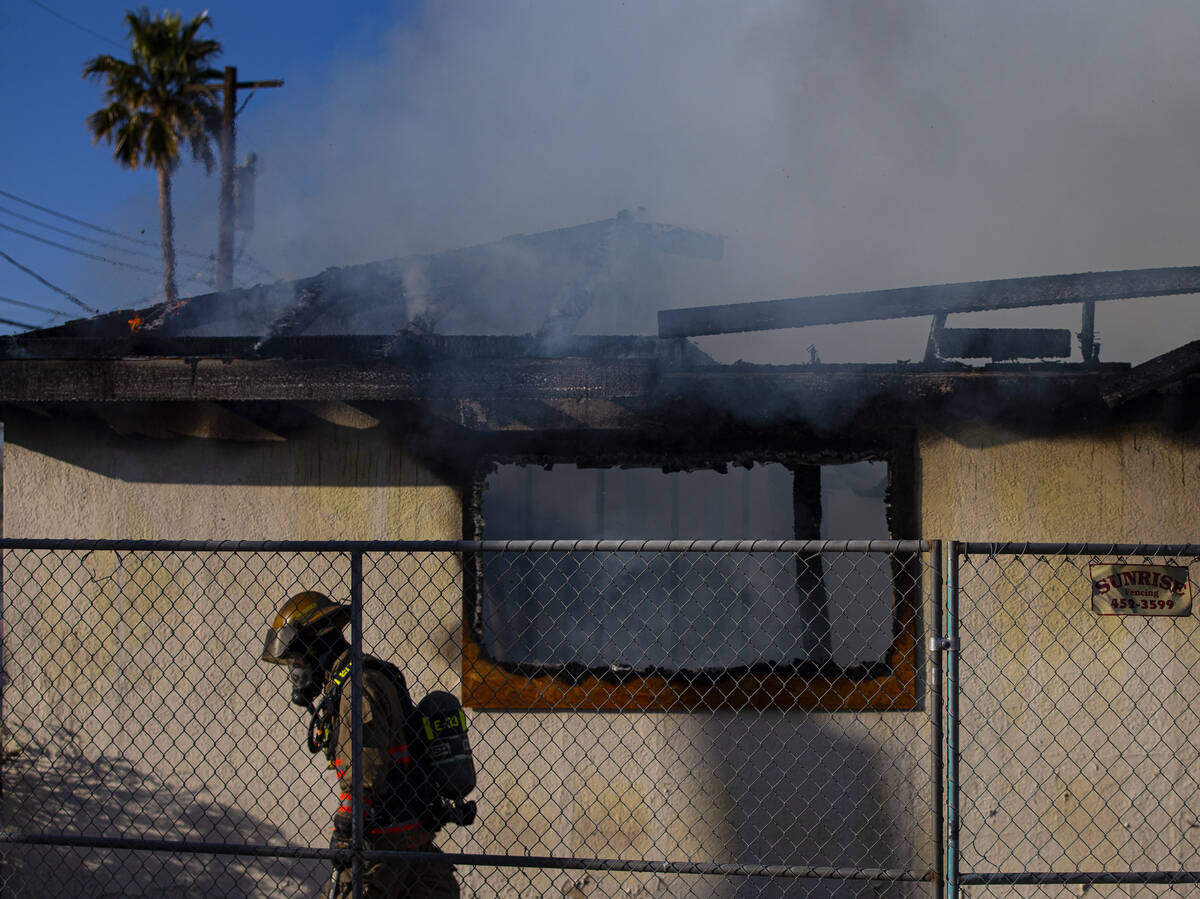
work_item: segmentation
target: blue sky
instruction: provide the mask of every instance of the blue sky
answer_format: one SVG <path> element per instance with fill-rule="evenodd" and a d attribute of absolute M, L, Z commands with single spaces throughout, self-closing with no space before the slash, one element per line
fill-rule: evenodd
<path fill-rule="evenodd" d="M 228 63 L 245 79 L 284 78 L 286 87 L 256 94 L 239 120 L 239 158 L 252 151 L 260 157 L 255 229 L 239 235 L 239 247 L 259 265 L 238 268 L 239 284 L 312 276 L 325 268 L 438 250 L 611 217 L 621 209 L 641 209 L 643 218 L 725 234 L 725 259 L 673 267 L 658 308 L 1046 274 L 1198 264 L 1200 221 L 1195 214 L 1200 144 L 1200 6 L 1191 0 L 1063 0 L 848 2 L 841 0 L 453 0 L 352 3 L 213 2 L 208 5 Z M 79 78 L 84 59 L 120 49 L 124 5 L 103 0 L 8 0 L 0 9 L 0 70 L 10 88 L 1 98 L 6 128 L 0 147 L 0 190 L 74 218 L 157 244 L 158 222 L 154 175 L 123 171 L 87 136 L 83 119 L 101 103 L 100 87 Z M 0 196 L 0 250 L 97 309 L 130 308 L 155 295 L 160 278 L 42 245 L 11 228 L 156 270 L 157 246 L 138 246 L 148 257 L 120 255 L 12 216 L 11 211 L 109 243 L 114 239 Z M 708 338 L 700 343 L 720 359 L 803 361 L 814 344 L 824 361 L 921 358 L 929 321 L 904 322 Z M 1195 297 L 1104 303 L 1096 312 L 1102 360 L 1139 361 L 1200 335 Z M 215 249 L 217 181 L 186 161 L 176 177 L 177 242 L 185 251 L 181 294 L 209 292 L 206 256 Z M 83 311 L 0 257 L 0 295 L 75 316 Z M 1078 308 L 1053 308 L 950 322 L 1080 328 Z M 635 309 L 594 329 L 651 333 L 655 309 Z M 41 326 L 53 315 L 0 303 L 0 317 Z"/>
<path fill-rule="evenodd" d="M 79 250 L 149 269 L 160 268 L 159 230 L 155 214 L 156 183 L 153 171 L 127 171 L 113 162 L 109 145 L 92 145 L 83 120 L 102 103 L 100 84 L 80 79 L 84 61 L 103 52 L 129 59 L 123 16 L 130 5 L 106 0 L 10 0 L 0 7 L 0 75 L 9 85 L 24 84 L 25 89 L 5 91 L 1 100 L 6 136 L 0 143 L 0 192 L 0 224 Z M 247 122 L 269 104 L 298 110 L 320 92 L 332 69 L 348 59 L 368 59 L 378 52 L 380 34 L 414 19 L 416 2 L 377 0 L 344 4 L 303 0 L 286 3 L 213 1 L 195 8 L 179 8 L 187 16 L 207 9 L 215 27 L 206 30 L 226 48 L 217 66 L 236 65 L 243 80 L 283 78 L 286 87 L 257 93 L 248 104 L 242 119 Z M 162 277 L 89 259 L 0 228 L 0 250 L 93 307 L 107 309 L 123 303 L 126 288 L 141 296 L 154 294 Z M 73 318 L 85 313 L 68 300 L 0 257 L 0 296 L 59 311 Z M 49 313 L 0 302 L 0 318 L 38 325 L 54 319 Z M 154 244 L 140 245 L 83 227 L 13 198 Z M 29 218 L 93 239 L 150 254 L 142 257 L 86 242 L 30 222 Z M 214 250 L 216 221 L 211 239 L 185 243 L 181 248 L 207 254 Z M 214 174 L 204 185 L 215 192 L 219 182 Z M 194 271 L 192 256 L 186 260 L 185 276 Z M 200 280 L 183 293 L 195 293 Z M 106 285 L 116 278 L 119 291 Z M 242 146 L 239 157 L 255 148 Z"/>

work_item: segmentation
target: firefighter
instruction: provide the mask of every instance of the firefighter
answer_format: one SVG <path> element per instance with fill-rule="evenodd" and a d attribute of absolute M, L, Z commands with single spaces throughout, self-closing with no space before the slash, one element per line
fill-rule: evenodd
<path fill-rule="evenodd" d="M 292 702 L 310 711 L 309 748 L 315 752 L 324 751 L 337 776 L 338 806 L 333 818 L 332 847 L 350 849 L 352 844 L 352 704 L 350 648 L 342 633 L 350 619 L 350 609 L 318 592 L 306 591 L 292 596 L 281 606 L 265 637 L 262 661 L 289 666 Z M 364 846 L 368 849 L 434 851 L 433 839 L 438 823 L 431 819 L 408 744 L 407 727 L 414 705 L 397 668 L 364 656 L 362 676 L 362 778 Z M 458 899 L 460 893 L 453 866 L 447 863 L 399 860 L 362 860 L 362 896 L 367 899 Z M 335 869 L 331 892 L 339 899 L 352 897 L 352 868 Z"/>

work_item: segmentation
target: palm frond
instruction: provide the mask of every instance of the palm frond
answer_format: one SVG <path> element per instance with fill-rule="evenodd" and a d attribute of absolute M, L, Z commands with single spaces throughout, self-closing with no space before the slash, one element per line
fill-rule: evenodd
<path fill-rule="evenodd" d="M 219 102 L 212 85 L 223 74 L 210 66 L 213 58 L 221 53 L 220 41 L 197 37 L 201 29 L 212 24 L 206 12 L 185 21 L 179 13 L 167 12 L 157 15 L 143 7 L 126 12 L 125 18 L 132 60 L 122 60 L 107 54 L 86 61 L 82 77 L 102 82 L 107 106 L 88 117 L 87 123 L 94 140 L 106 140 L 114 144 L 114 157 L 125 167 L 175 167 L 182 143 L 189 143 L 194 158 L 211 170 L 213 156 L 209 137 L 219 130 Z"/>
<path fill-rule="evenodd" d="M 158 116 L 148 120 L 145 136 L 143 155 L 147 164 L 170 171 L 177 167 L 179 156 L 179 136 L 175 128 Z"/>
<path fill-rule="evenodd" d="M 209 85 L 223 77 L 211 64 L 223 49 L 217 40 L 197 37 L 201 28 L 212 25 L 206 12 L 187 21 L 178 13 L 166 12 L 156 15 L 144 7 L 126 12 L 125 20 L 130 47 L 130 60 L 122 60 L 107 54 L 92 58 L 83 65 L 83 77 L 102 83 L 106 105 L 85 120 L 94 142 L 112 143 L 114 159 L 126 168 L 154 168 L 159 172 L 160 204 L 163 210 L 164 288 L 169 297 L 174 294 L 170 199 L 170 174 L 179 161 L 182 143 L 189 144 L 193 157 L 211 171 L 214 161 L 210 137 L 219 130 L 220 114 L 215 90 Z"/>
<path fill-rule="evenodd" d="M 115 130 L 114 142 L 114 157 L 124 168 L 135 169 L 144 167 L 151 160 L 145 150 L 149 122 L 144 115 L 136 113 L 123 120 Z"/>
<path fill-rule="evenodd" d="M 84 64 L 83 73 L 83 78 L 97 78 L 106 76 L 116 68 L 131 65 L 126 62 L 118 59 L 108 54 L 102 54 L 89 60 Z"/>
<path fill-rule="evenodd" d="M 130 117 L 129 109 L 121 103 L 113 103 L 91 114 L 87 120 L 88 129 L 92 134 L 94 144 L 103 140 L 111 142 L 115 130 Z"/>

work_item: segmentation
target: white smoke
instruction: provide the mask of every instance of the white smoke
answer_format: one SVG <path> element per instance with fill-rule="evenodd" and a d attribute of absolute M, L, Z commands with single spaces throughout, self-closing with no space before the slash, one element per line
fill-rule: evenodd
<path fill-rule="evenodd" d="M 1191 81 L 1200 8 L 1191 3 L 963 3 L 953 0 L 896 3 L 816 2 L 483 2 L 430 3 L 417 18 L 389 29 L 378 57 L 349 62 L 328 77 L 320 98 L 279 92 L 244 115 L 238 145 L 262 159 L 252 253 L 283 277 L 302 277 L 324 268 L 433 251 L 610 217 L 622 208 L 646 207 L 645 219 L 705 229 L 728 236 L 723 262 L 673 261 L 667 307 L 1065 272 L 1194 264 L 1199 244 L 1191 194 L 1200 117 Z M 927 320 L 707 339 L 705 348 L 726 358 L 802 361 L 814 342 L 823 361 L 920 358 Z M 1173 346 L 1197 321 L 1192 298 L 1101 304 L 1096 316 L 1105 358 L 1137 361 Z M 1077 306 L 951 321 L 950 325 L 1018 322 L 1079 329 Z M 198 207 L 179 220 L 199 222 L 206 237 L 215 218 Z"/>
<path fill-rule="evenodd" d="M 430 288 L 426 268 L 418 259 L 406 262 L 402 267 L 401 278 L 406 304 L 406 311 L 409 321 L 420 321 L 429 313 L 431 307 L 430 296 Z"/>

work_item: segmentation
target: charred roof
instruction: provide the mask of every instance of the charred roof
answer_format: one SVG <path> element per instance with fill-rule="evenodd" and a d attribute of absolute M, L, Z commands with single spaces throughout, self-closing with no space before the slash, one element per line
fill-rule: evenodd
<path fill-rule="evenodd" d="M 710 260 L 722 258 L 724 238 L 674 225 L 644 223 L 625 211 L 610 219 L 442 252 L 328 269 L 312 277 L 199 296 L 140 309 L 125 309 L 30 333 L 34 339 L 121 339 L 133 333 L 163 337 L 253 337 L 264 346 L 290 337 L 359 334 L 534 334 L 547 339 L 570 335 L 582 321 L 592 333 L 616 333 L 607 323 L 628 323 L 628 309 L 646 309 L 645 333 L 653 332 L 652 311 L 657 308 L 660 258 L 663 254 Z"/>
<path fill-rule="evenodd" d="M 1094 419 L 1110 409 L 1105 397 L 1143 395 L 1200 366 L 1200 347 L 1193 347 L 1173 366 L 1131 369 L 1127 364 L 999 364 L 975 367 L 954 363 L 752 365 L 716 363 L 687 340 L 632 337 L 575 337 L 549 346 L 536 337 L 466 337 L 421 335 L 287 338 L 268 346 L 257 346 L 252 338 L 166 338 L 135 334 L 118 341 L 30 337 L 12 341 L 0 358 L 0 403 L 71 404 L 202 402 L 327 402 L 427 407 L 465 427 L 500 430 L 613 429 L 702 426 L 718 420 L 731 427 L 803 421 L 829 432 L 869 422 L 878 428 L 946 414 L 998 421 L 1046 418 L 1063 423 Z"/>
<path fill-rule="evenodd" d="M 996 361 L 1033 353 L 1062 357 L 1073 335 L 1045 329 L 946 329 L 946 314 L 970 309 L 1075 302 L 1085 305 L 1085 326 L 1077 336 L 1086 349 L 1088 305 L 1098 300 L 1200 291 L 1200 269 L 1157 269 L 960 284 L 659 312 L 660 337 L 579 336 L 575 326 L 628 306 L 630 289 L 645 292 L 635 305 L 652 315 L 660 304 L 651 262 L 660 252 L 712 259 L 722 255 L 723 238 L 675 226 L 646 224 L 623 212 L 612 219 L 443 253 L 327 270 L 319 276 L 103 315 L 8 338 L 0 344 L 0 404 L 93 412 L 138 431 L 161 431 L 159 424 L 128 425 L 140 413 L 164 422 L 163 406 L 206 404 L 252 421 L 246 433 L 285 431 L 299 408 L 344 421 L 433 418 L 454 429 L 492 433 L 734 431 L 740 428 L 795 427 L 825 435 L 876 433 L 928 421 L 986 421 L 1017 429 L 1090 426 L 1113 418 L 1115 407 L 1155 394 L 1155 407 L 1137 414 L 1170 415 L 1184 427 L 1197 417 L 1191 379 L 1200 369 L 1200 340 L 1133 368 L 1085 351 L 1081 362 L 1034 360 L 967 365 L 948 356 L 982 355 Z M 891 364 L 820 364 L 777 365 L 719 364 L 681 334 L 933 314 L 930 347 L 923 360 Z"/>

